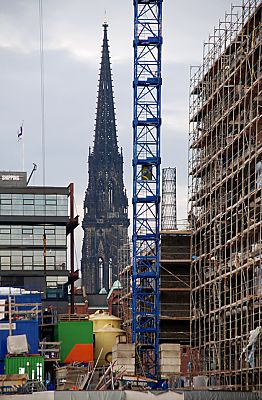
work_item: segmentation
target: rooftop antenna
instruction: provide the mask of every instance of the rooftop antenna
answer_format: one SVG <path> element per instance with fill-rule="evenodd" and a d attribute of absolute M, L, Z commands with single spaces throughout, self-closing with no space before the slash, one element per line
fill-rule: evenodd
<path fill-rule="evenodd" d="M 27 185 L 28 185 L 34 172 L 37 170 L 37 164 L 33 163 L 33 168 L 27 181 Z"/>

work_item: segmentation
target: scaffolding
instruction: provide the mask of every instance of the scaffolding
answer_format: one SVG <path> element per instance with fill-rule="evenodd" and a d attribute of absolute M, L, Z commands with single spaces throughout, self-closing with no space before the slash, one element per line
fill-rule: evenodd
<path fill-rule="evenodd" d="M 191 234 L 187 224 L 182 221 L 178 221 L 179 229 L 161 231 L 161 240 L 160 297 L 160 343 L 176 343 L 189 345 L 190 333 L 190 254 Z"/>
<path fill-rule="evenodd" d="M 186 220 L 177 220 L 178 229 L 161 231 L 161 247 L 160 288 L 160 343 L 174 343 L 189 344 L 189 326 L 190 314 L 189 310 L 190 306 L 189 296 L 190 290 L 190 241 L 191 233 Z M 127 338 L 127 343 L 132 343 L 132 279 L 131 274 L 132 268 L 131 264 L 125 264 L 121 269 L 119 279 L 121 283 L 122 289 L 120 301 L 120 307 L 122 323 L 123 328 L 126 332 Z"/>
<path fill-rule="evenodd" d="M 177 229 L 177 219 L 176 196 L 176 168 L 163 168 L 162 173 L 162 193 L 161 216 L 161 230 L 173 230 Z"/>
<path fill-rule="evenodd" d="M 122 327 L 126 333 L 127 343 L 132 343 L 132 260 L 132 242 L 131 239 L 125 247 L 127 255 L 124 259 L 128 262 L 122 263 L 121 262 L 119 274 L 119 279 L 121 286 L 121 290 L 119 302 L 119 316 L 122 320 Z"/>
<path fill-rule="evenodd" d="M 262 320 L 262 226 L 261 222 L 262 208 L 261 198 L 262 178 L 262 100 L 261 81 L 262 59 L 261 49 L 262 35 L 262 0 L 244 0 L 241 6 L 233 6 L 204 45 L 202 66 L 191 67 L 190 88 L 189 179 L 189 219 L 192 229 L 191 302 L 191 341 L 194 367 L 200 374 L 207 375 L 209 385 L 234 390 L 262 390 L 262 336 L 261 332 Z"/>
<path fill-rule="evenodd" d="M 132 279 L 131 274 L 132 268 L 131 263 L 122 268 L 120 272 L 119 278 L 122 287 L 122 291 L 120 301 L 120 315 L 119 315 L 122 320 L 122 326 L 126 333 L 127 343 L 132 343 Z"/>

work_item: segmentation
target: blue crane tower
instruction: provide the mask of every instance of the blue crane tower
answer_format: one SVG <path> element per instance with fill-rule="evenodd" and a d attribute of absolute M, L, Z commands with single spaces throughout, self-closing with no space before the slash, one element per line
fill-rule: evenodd
<path fill-rule="evenodd" d="M 159 378 L 159 351 L 160 271 L 160 140 L 161 114 L 161 87 L 162 83 L 161 74 L 162 26 L 162 0 L 134 0 L 134 46 L 133 117 L 133 232 L 132 285 L 132 340 L 136 345 L 136 374 Z"/>

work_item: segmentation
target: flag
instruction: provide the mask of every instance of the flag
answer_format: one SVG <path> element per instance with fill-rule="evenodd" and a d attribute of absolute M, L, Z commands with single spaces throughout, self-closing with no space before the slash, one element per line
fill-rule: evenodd
<path fill-rule="evenodd" d="M 22 139 L 23 135 L 23 123 L 19 128 L 18 132 L 17 130 L 18 141 L 20 141 Z"/>

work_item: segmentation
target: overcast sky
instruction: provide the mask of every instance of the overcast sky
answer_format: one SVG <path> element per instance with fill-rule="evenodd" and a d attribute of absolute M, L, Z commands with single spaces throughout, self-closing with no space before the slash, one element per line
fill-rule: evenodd
<path fill-rule="evenodd" d="M 132 132 L 133 4 L 133 0 L 43 0 L 44 30 L 46 158 L 46 184 L 52 186 L 66 186 L 71 182 L 75 182 L 77 212 L 82 216 L 82 205 L 87 184 L 87 161 L 88 147 L 92 146 L 93 140 L 98 78 L 102 39 L 102 25 L 106 9 L 108 25 L 108 30 L 114 89 L 119 145 L 123 147 L 125 163 L 124 167 L 125 173 L 124 179 L 131 206 L 132 174 Z M 17 131 L 23 119 L 25 128 L 25 170 L 30 173 L 33 161 L 39 166 L 30 184 L 42 185 L 40 81 L 39 28 L 38 0 L 0 0 L 0 135 L 1 139 L 0 156 L 0 170 L 22 170 L 22 146 L 17 141 Z M 188 107 L 189 79 L 189 66 L 201 63 L 203 43 L 226 11 L 230 10 L 231 1 L 227 0 L 163 0 L 163 80 L 162 103 L 162 167 L 177 166 L 177 188 L 178 220 L 186 217 L 187 179 Z M 82 229 L 78 228 L 77 238 L 78 244 L 78 259 L 82 236 Z M 241 0 L 235 0 L 236 5 L 241 4 Z"/>

